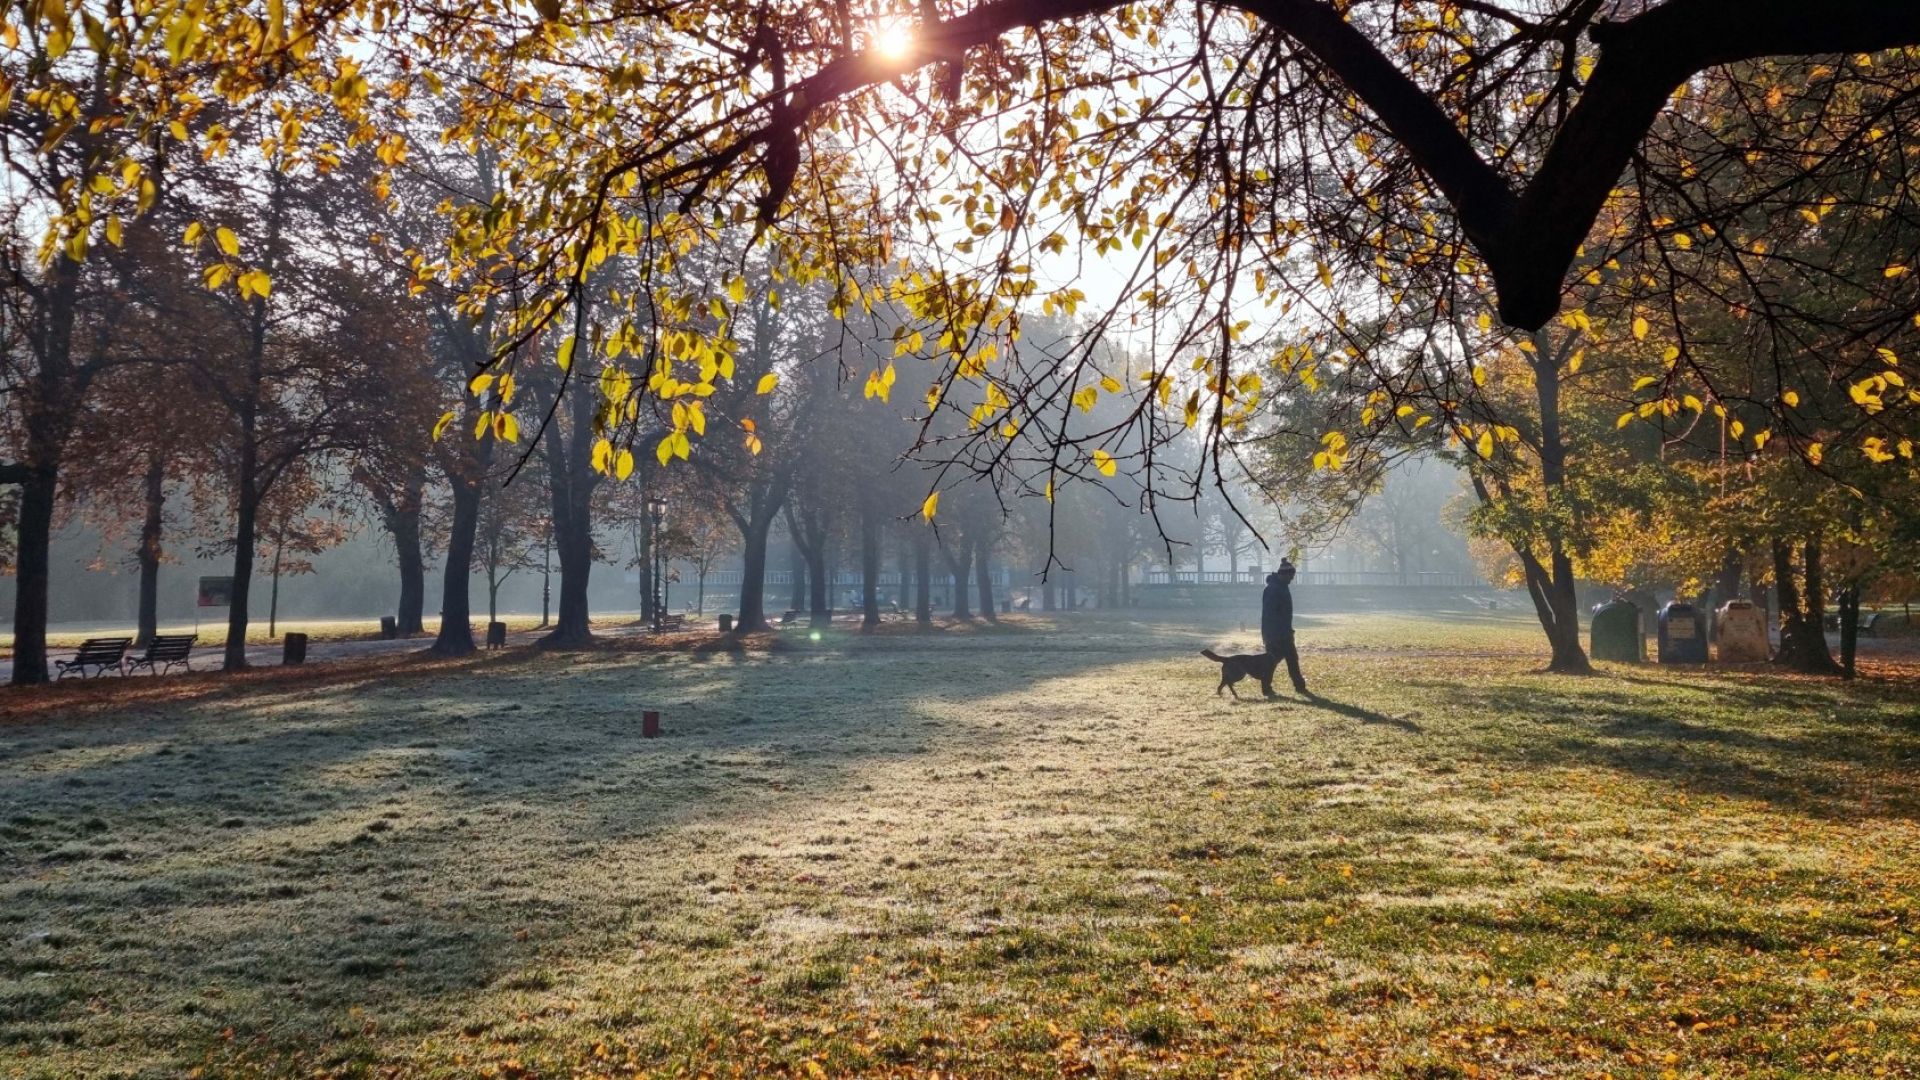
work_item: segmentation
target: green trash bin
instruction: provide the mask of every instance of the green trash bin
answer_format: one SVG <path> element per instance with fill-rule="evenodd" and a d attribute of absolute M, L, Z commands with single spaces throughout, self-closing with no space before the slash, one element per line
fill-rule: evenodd
<path fill-rule="evenodd" d="M 1590 624 L 1590 654 L 1593 659 L 1634 663 L 1644 662 L 1644 638 L 1640 625 L 1640 612 L 1636 605 L 1622 598 L 1617 598 L 1595 608 Z"/>

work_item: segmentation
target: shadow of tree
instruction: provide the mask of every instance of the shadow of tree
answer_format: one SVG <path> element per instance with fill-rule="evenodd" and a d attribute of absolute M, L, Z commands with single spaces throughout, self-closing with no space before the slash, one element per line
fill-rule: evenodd
<path fill-rule="evenodd" d="M 1920 820 L 1920 791 L 1915 788 L 1913 764 L 1920 759 L 1920 714 L 1909 705 L 1911 686 L 1808 688 L 1791 680 L 1757 677 L 1743 680 L 1678 676 L 1669 679 L 1647 676 L 1542 681 L 1539 686 L 1423 680 L 1409 683 L 1441 696 L 1464 713 L 1501 712 L 1530 716 L 1540 727 L 1538 739 L 1485 746 L 1492 754 L 1534 767 L 1599 766 L 1658 781 L 1689 792 L 1761 801 L 1783 809 L 1831 820 L 1857 821 L 1888 817 Z M 1648 705 L 1648 688 L 1670 696 L 1671 708 Z M 1642 688 L 1638 693 L 1620 688 L 1619 682 Z M 1709 713 L 1708 723 L 1689 718 Z"/>
<path fill-rule="evenodd" d="M 646 653 L 612 647 L 565 655 L 524 651 L 453 667 L 405 665 L 298 679 L 184 683 L 146 702 L 120 691 L 81 724 L 54 717 L 11 725 L 0 751 L 0 936 L 23 945 L 0 952 L 0 1046 L 119 1040 L 142 1043 L 168 1073 L 193 1064 L 178 1048 L 217 1041 L 222 1030 L 271 1014 L 275 1046 L 325 1042 L 357 1010 L 406 1013 L 417 1026 L 453 1021 L 480 995 L 531 992 L 566 962 L 565 943 L 619 940 L 639 919 L 695 946 L 735 935 L 705 901 L 709 883 L 650 878 L 664 843 L 699 852 L 739 821 L 769 821 L 855 785 L 871 770 L 908 768 L 944 742 L 964 738 L 971 753 L 988 755 L 1012 730 L 953 724 L 942 710 L 1031 682 L 1165 655 L 1184 633 L 1129 625 L 1062 636 L 1016 627 L 945 635 L 936 654 L 910 636 L 844 636 L 763 651 Z M 662 710 L 665 737 L 643 738 L 640 712 Z M 165 1035 L 142 1029 L 164 1016 Z"/>

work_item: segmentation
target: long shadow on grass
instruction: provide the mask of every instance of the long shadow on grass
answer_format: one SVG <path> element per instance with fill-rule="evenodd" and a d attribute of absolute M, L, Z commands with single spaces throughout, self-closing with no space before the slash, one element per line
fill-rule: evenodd
<path fill-rule="evenodd" d="M 1419 734 L 1425 732 L 1421 726 L 1408 717 L 1394 717 L 1351 703 L 1343 702 L 1313 693 L 1307 693 L 1303 699 L 1307 705 L 1354 719 L 1364 723 L 1391 727 L 1410 733 Z"/>
<path fill-rule="evenodd" d="M 707 924 L 707 881 L 650 878 L 661 845 L 725 851 L 730 822 L 767 820 L 848 789 L 872 766 L 906 766 L 954 740 L 985 756 L 1024 731 L 947 720 L 943 705 L 969 703 L 1032 682 L 1165 654 L 1189 629 L 1086 625 L 1062 639 L 1021 632 L 978 632 L 958 647 L 926 649 L 909 640 L 831 643 L 777 654 L 637 655 L 613 651 L 529 656 L 436 676 L 222 692 L 213 700 L 158 702 L 68 725 L 48 721 L 10 726 L 0 758 L 0 938 L 16 946 L 0 951 L 0 1054 L 85 1042 L 170 1071 L 211 1047 L 259 1045 L 279 1051 L 343 1040 L 352 1008 L 426 1030 L 454 1021 L 478 996 L 543 992 L 566 964 L 632 940 L 637 922 L 700 940 L 732 931 Z M 642 738 L 640 712 L 662 710 L 666 736 Z"/>
<path fill-rule="evenodd" d="M 1893 817 L 1920 819 L 1920 789 L 1911 766 L 1920 755 L 1920 721 L 1901 698 L 1912 688 L 1886 687 L 1874 692 L 1836 686 L 1825 694 L 1775 680 L 1694 682 L 1645 679 L 1668 694 L 1671 706 L 1650 705 L 1648 696 L 1610 688 L 1605 678 L 1547 685 L 1475 685 L 1421 682 L 1463 714 L 1489 713 L 1525 716 L 1540 724 L 1538 738 L 1482 748 L 1536 766 L 1586 765 L 1614 769 L 1698 793 L 1756 800 L 1817 817 L 1848 821 Z"/>

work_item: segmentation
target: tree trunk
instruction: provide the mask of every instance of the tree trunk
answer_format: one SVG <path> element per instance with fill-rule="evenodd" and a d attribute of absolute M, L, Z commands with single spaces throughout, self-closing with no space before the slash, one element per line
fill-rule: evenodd
<path fill-rule="evenodd" d="M 249 622 L 249 604 L 251 577 L 257 539 L 257 505 L 252 491 L 253 483 L 250 475 L 243 483 L 238 500 L 234 541 L 231 599 L 222 669 L 229 672 L 244 670 L 247 666 L 246 644 Z"/>
<path fill-rule="evenodd" d="M 1580 641 L 1578 604 L 1571 558 L 1556 526 L 1548 525 L 1549 567 L 1543 569 L 1530 553 L 1524 558 L 1532 564 L 1528 572 L 1531 592 L 1535 594 L 1536 609 L 1552 646 L 1549 671 L 1564 674 L 1590 674 L 1592 669 Z M 1536 356 L 1542 358 L 1533 365 L 1541 420 L 1540 455 L 1543 484 L 1550 494 L 1564 491 L 1566 450 L 1561 433 L 1558 362 L 1555 351 L 1543 335 L 1535 334 Z"/>
<path fill-rule="evenodd" d="M 787 610 L 798 611 L 807 608 L 807 561 L 796 529 L 790 531 L 790 603 Z"/>
<path fill-rule="evenodd" d="M 481 494 L 479 482 L 468 482 L 454 476 L 452 487 L 452 513 L 443 581 L 440 626 L 435 642 L 429 651 L 440 656 L 461 656 L 473 653 L 476 648 L 472 633 L 469 589 Z M 489 622 L 494 621 L 494 592 L 497 587 L 489 580 Z"/>
<path fill-rule="evenodd" d="M 397 634 L 401 636 L 412 636 L 424 632 L 425 566 L 421 535 L 421 508 L 424 484 L 423 477 L 410 477 L 399 503 L 395 506 L 388 523 L 394 541 L 400 580 L 399 602 L 396 617 Z"/>
<path fill-rule="evenodd" d="M 736 634 L 769 629 L 765 608 L 765 583 L 768 541 L 773 518 L 768 514 L 763 520 L 747 522 L 741 529 L 743 545 L 742 559 L 743 563 Z"/>
<path fill-rule="evenodd" d="M 1843 679 L 1854 679 L 1856 672 L 1856 660 L 1860 603 L 1860 588 L 1850 584 L 1839 593 L 1838 604 L 1839 630 L 1841 650 L 1840 666 Z"/>
<path fill-rule="evenodd" d="M 46 638 L 49 613 L 50 552 L 58 469 L 43 458 L 21 485 L 16 557 L 16 594 L 14 620 L 14 662 L 11 681 L 15 686 L 48 682 L 49 668 L 46 652 Z"/>
<path fill-rule="evenodd" d="M 1804 545 L 1805 591 L 1795 585 L 1791 543 L 1780 538 L 1773 541 L 1772 550 L 1780 612 L 1780 644 L 1774 658 L 1775 663 L 1793 670 L 1813 674 L 1836 674 L 1840 672 L 1827 645 L 1822 624 L 1824 604 L 1820 596 L 1821 576 L 1820 541 L 1810 537 Z"/>
<path fill-rule="evenodd" d="M 914 558 L 916 589 L 915 602 L 915 616 L 917 625 L 924 630 L 931 625 L 931 540 L 926 529 L 915 529 L 914 538 Z"/>
<path fill-rule="evenodd" d="M 560 585 L 558 611 L 554 627 L 542 640 L 542 644 L 555 647 L 579 647 L 592 641 L 588 599 L 588 588 L 592 559 L 589 523 L 580 520 L 585 514 L 570 509 L 566 514 L 564 527 L 556 523 L 555 545 L 560 565 Z"/>
<path fill-rule="evenodd" d="M 543 646 L 564 648 L 581 647 L 591 643 L 588 591 L 593 549 L 591 496 L 598 479 L 588 464 L 590 449 L 595 437 L 592 422 L 594 403 L 592 396 L 577 389 L 564 404 L 570 415 L 565 430 L 552 432 L 546 450 L 549 470 L 554 544 L 560 563 L 560 597 L 554 628 L 540 640 Z"/>
<path fill-rule="evenodd" d="M 970 564 L 970 546 L 963 540 L 952 549 L 943 549 L 953 585 L 953 618 L 960 620 L 972 619 L 972 612 L 969 605 L 967 581 Z"/>
<path fill-rule="evenodd" d="M 137 554 L 140 576 L 139 587 L 136 646 L 148 645 L 157 633 L 158 574 L 162 553 L 162 544 L 166 459 L 161 453 L 151 453 L 144 479 L 144 515 Z"/>
<path fill-rule="evenodd" d="M 830 590 L 830 576 L 828 572 L 826 543 L 822 540 L 807 552 L 810 626 L 823 627 L 830 623 L 831 613 Z"/>
<path fill-rule="evenodd" d="M 974 543 L 974 568 L 979 597 L 979 606 L 982 617 L 991 622 L 997 622 L 997 616 L 991 571 L 991 545 L 984 541 Z"/>
<path fill-rule="evenodd" d="M 878 595 L 881 561 L 881 545 L 879 515 L 870 509 L 862 514 L 861 528 L 862 582 L 861 596 L 863 612 L 862 621 L 863 627 L 877 626 L 880 622 Z"/>
<path fill-rule="evenodd" d="M 635 556 L 638 566 L 638 584 L 641 601 L 641 620 L 650 626 L 655 616 L 654 569 L 654 546 L 655 540 L 650 512 L 643 510 L 638 524 Z"/>

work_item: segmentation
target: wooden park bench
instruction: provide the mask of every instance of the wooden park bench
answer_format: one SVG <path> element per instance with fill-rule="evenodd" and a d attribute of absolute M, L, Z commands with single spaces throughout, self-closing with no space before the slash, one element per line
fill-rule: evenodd
<path fill-rule="evenodd" d="M 784 611 L 780 619 L 782 625 L 790 624 L 796 621 L 803 612 L 796 609 Z"/>
<path fill-rule="evenodd" d="M 1859 612 L 1856 617 L 1856 631 L 1859 636 L 1874 636 L 1882 613 L 1876 612 Z M 1840 629 L 1840 616 L 1836 613 L 1829 613 L 1826 618 L 1827 628 L 1837 633 Z"/>
<path fill-rule="evenodd" d="M 89 677 L 88 668 L 94 668 L 92 675 L 101 675 L 109 666 L 125 673 L 123 664 L 131 637 L 86 639 L 72 660 L 56 660 L 57 680 L 77 671 L 82 678 Z"/>
<path fill-rule="evenodd" d="M 672 631 L 683 629 L 687 621 L 687 616 L 682 612 L 681 614 L 666 614 L 661 616 L 660 623 L 663 630 Z"/>
<path fill-rule="evenodd" d="M 125 672 L 129 675 L 144 667 L 151 674 L 170 673 L 172 668 L 177 665 L 190 669 L 190 658 L 193 646 L 197 641 L 197 635 L 184 634 L 180 635 L 156 635 L 148 644 L 144 653 L 128 660 Z"/>

